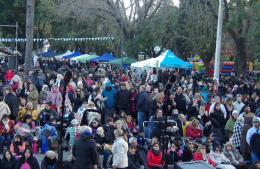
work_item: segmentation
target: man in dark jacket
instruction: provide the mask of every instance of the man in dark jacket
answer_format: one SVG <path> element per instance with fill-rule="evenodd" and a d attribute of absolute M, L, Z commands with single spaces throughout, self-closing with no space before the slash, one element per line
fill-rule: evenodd
<path fill-rule="evenodd" d="M 139 89 L 139 93 L 137 99 L 137 103 L 138 119 L 138 123 L 139 131 L 142 132 L 143 130 L 143 123 L 145 116 L 145 115 L 147 112 L 147 103 L 148 98 L 147 98 L 148 96 L 144 85 L 141 85 Z"/>
<path fill-rule="evenodd" d="M 125 83 L 123 83 L 121 84 L 121 88 L 117 93 L 116 101 L 117 103 L 118 109 L 119 111 L 123 111 L 127 113 L 127 114 L 129 113 L 130 101 L 130 94 L 128 90 L 126 88 Z"/>
<path fill-rule="evenodd" d="M 182 93 L 182 88 L 180 87 L 179 86 L 176 92 L 175 100 L 177 109 L 181 112 L 180 113 L 184 114 L 188 113 L 186 111 L 186 100 L 183 94 Z"/>
<path fill-rule="evenodd" d="M 86 126 L 82 126 L 82 129 L 78 132 L 80 133 L 80 137 L 78 141 L 77 140 L 73 146 L 72 153 L 76 163 L 76 169 L 97 169 L 98 161 L 98 154 L 97 150 L 96 143 L 92 138 L 91 140 L 92 134 L 92 130 L 91 128 Z"/>
<path fill-rule="evenodd" d="M 11 88 L 7 88 L 6 90 L 5 103 L 9 106 L 11 113 L 10 117 L 12 120 L 16 120 L 18 114 L 19 106 L 19 100 L 17 96 L 13 93 Z"/>

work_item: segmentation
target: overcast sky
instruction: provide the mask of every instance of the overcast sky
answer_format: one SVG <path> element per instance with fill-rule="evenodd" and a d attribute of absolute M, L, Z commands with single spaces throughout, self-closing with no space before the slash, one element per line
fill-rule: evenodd
<path fill-rule="evenodd" d="M 179 4 L 179 0 L 172 0 L 177 7 Z M 129 0 L 123 0 L 127 2 L 125 3 L 129 3 L 131 1 Z"/>

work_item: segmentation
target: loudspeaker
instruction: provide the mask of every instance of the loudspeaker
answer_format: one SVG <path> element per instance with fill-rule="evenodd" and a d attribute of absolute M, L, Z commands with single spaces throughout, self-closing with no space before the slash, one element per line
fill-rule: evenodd
<path fill-rule="evenodd" d="M 214 169 L 214 168 L 205 162 L 203 161 L 193 161 L 191 162 L 180 162 L 176 164 L 176 168 L 174 169 Z"/>

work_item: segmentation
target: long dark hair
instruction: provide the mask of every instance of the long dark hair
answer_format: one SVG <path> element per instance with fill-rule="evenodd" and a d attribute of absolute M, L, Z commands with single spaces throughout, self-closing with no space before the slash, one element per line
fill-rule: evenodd
<path fill-rule="evenodd" d="M 15 160 L 14 156 L 13 156 L 11 151 L 7 149 L 8 150 L 4 151 L 3 156 L 3 162 L 4 160 L 8 161 L 6 158 L 6 153 L 8 152 L 10 155 L 11 156 L 10 161 L 11 161 Z"/>
<path fill-rule="evenodd" d="M 19 155 L 19 146 L 22 146 L 23 144 L 23 140 L 21 136 L 20 135 L 16 135 L 15 138 L 19 138 L 21 140 L 19 142 L 15 142 L 15 140 L 14 138 L 13 144 L 14 150 L 16 154 L 18 153 Z"/>
<path fill-rule="evenodd" d="M 25 114 L 23 118 L 23 123 L 28 123 L 26 122 L 27 120 L 28 119 L 32 119 L 32 116 L 29 114 Z M 31 126 L 29 127 L 32 128 L 32 125 L 33 121 L 32 121 L 27 125 Z"/>
<path fill-rule="evenodd" d="M 33 165 L 33 162 L 34 158 L 33 160 L 34 156 L 33 158 L 33 153 L 32 149 L 28 148 L 26 148 L 23 153 L 21 158 L 19 159 L 18 163 L 18 167 L 19 169 L 22 165 L 23 163 L 24 165 L 25 161 L 28 162 L 28 163 L 32 169 Z M 25 154 L 27 150 L 29 150 L 31 155 L 28 159 L 25 158 Z"/>

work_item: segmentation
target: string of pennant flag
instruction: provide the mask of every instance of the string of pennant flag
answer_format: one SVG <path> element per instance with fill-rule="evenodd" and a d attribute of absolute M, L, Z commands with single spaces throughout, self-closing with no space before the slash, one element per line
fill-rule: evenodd
<path fill-rule="evenodd" d="M 95 38 L 36 38 L 32 40 L 35 42 L 39 42 L 47 40 L 62 41 L 66 42 L 67 41 L 98 41 L 113 40 L 116 38 L 114 37 L 97 37 Z M 26 42 L 26 38 L 0 38 L 0 42 Z"/>

